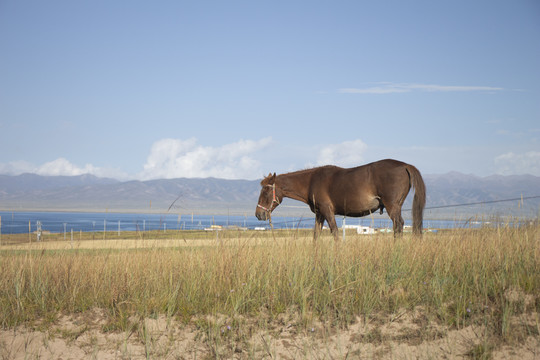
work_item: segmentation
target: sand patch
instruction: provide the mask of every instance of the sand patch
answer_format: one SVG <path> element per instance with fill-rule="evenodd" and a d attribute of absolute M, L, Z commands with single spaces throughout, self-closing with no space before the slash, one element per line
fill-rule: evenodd
<path fill-rule="evenodd" d="M 263 319 L 247 319 L 240 316 L 234 319 L 219 316 L 194 319 L 187 324 L 165 316 L 141 319 L 131 318 L 127 331 L 106 331 L 107 317 L 104 311 L 96 308 L 81 314 L 60 315 L 52 326 L 37 325 L 35 330 L 22 327 L 0 331 L 0 359 L 146 359 L 203 359 L 207 358 L 260 359 L 414 359 L 468 359 L 486 354 L 493 359 L 511 359 L 530 360 L 540 358 L 540 339 L 536 330 L 523 334 L 514 345 L 498 344 L 483 326 L 470 326 L 460 329 L 448 329 L 425 317 L 421 307 L 412 311 L 401 310 L 389 316 L 374 316 L 367 320 L 360 318 L 346 329 L 339 329 L 315 320 L 310 327 L 300 326 L 294 315 L 284 315 L 270 322 Z M 532 313 L 512 320 L 533 329 L 538 323 L 538 313 Z"/>

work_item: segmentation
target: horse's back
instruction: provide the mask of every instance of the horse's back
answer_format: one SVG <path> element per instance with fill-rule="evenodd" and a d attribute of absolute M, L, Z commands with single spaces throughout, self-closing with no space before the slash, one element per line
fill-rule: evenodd
<path fill-rule="evenodd" d="M 405 168 L 410 165 L 399 160 L 389 159 L 384 159 L 364 165 L 359 166 L 351 169 L 364 170 L 370 170 L 376 172 L 386 172 L 395 170 L 396 169 Z"/>
<path fill-rule="evenodd" d="M 370 185 L 371 182 L 375 183 L 399 176 L 406 175 L 405 169 L 411 165 L 397 160 L 390 159 L 386 159 L 351 168 L 343 168 L 333 165 L 329 165 L 316 168 L 311 180 L 311 188 L 320 186 L 329 188 L 342 187 L 347 187 L 354 184 L 354 186 L 363 185 Z"/>

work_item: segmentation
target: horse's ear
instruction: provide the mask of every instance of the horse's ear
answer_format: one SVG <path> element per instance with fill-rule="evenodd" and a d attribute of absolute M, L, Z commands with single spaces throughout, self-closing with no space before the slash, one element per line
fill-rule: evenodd
<path fill-rule="evenodd" d="M 276 178 L 276 174 L 275 172 L 272 176 L 272 180 L 274 183 Z"/>

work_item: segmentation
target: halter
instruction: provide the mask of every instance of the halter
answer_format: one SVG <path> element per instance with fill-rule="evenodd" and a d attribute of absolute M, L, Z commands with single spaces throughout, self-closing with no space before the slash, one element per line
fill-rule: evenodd
<path fill-rule="evenodd" d="M 271 202 L 270 208 L 267 208 L 259 204 L 256 206 L 270 213 L 272 211 L 272 207 L 274 203 L 280 204 L 279 200 L 277 200 L 276 195 L 275 187 L 275 183 L 271 185 L 266 185 L 264 186 L 272 187 L 273 195 L 272 204 Z"/>

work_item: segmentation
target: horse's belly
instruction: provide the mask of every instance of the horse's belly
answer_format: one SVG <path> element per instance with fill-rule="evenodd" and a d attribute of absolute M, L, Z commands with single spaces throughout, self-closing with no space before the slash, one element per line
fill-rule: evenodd
<path fill-rule="evenodd" d="M 380 198 L 376 196 L 365 198 L 354 201 L 349 201 L 348 205 L 346 201 L 342 207 L 336 208 L 336 214 L 343 215 L 355 217 L 359 217 L 368 215 L 378 210 L 381 207 Z"/>

